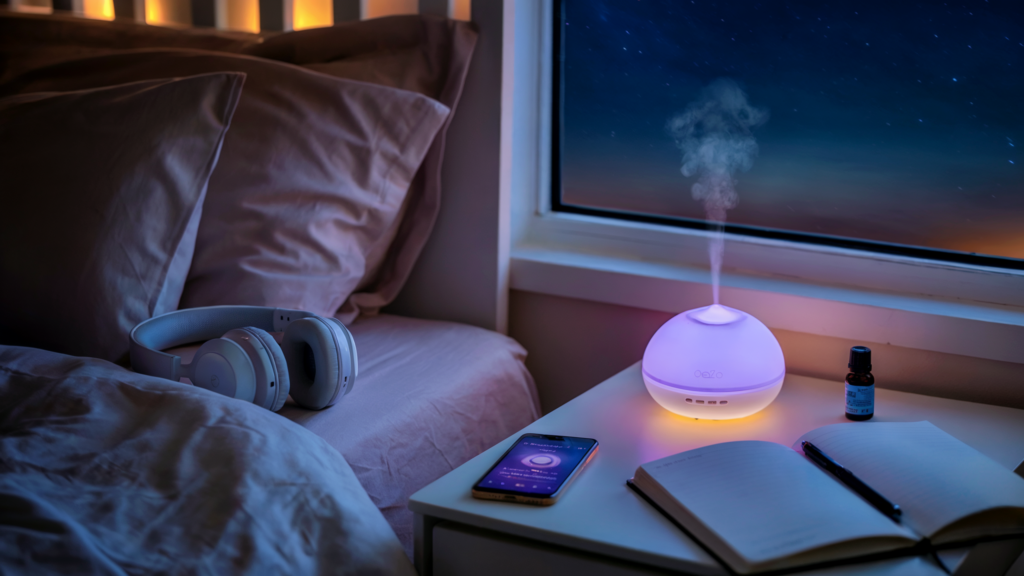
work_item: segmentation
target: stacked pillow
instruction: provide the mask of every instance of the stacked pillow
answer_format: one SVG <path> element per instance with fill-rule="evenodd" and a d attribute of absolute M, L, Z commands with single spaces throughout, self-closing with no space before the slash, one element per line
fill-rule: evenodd
<path fill-rule="evenodd" d="M 126 334 L 141 320 L 176 308 L 195 243 L 194 231 L 207 188 L 242 89 L 244 74 L 231 72 L 133 83 L 107 88 L 59 93 L 32 93 L 0 99 L 0 172 L 3 176 L 3 224 L 0 228 L 0 305 L 3 309 L 0 324 L 0 343 L 44 348 L 69 354 L 119 360 L 127 353 Z"/>
<path fill-rule="evenodd" d="M 353 79 L 418 92 L 440 102 L 454 111 L 458 105 L 477 38 L 475 24 L 428 16 L 395 16 L 279 35 L 240 49 L 249 54 L 287 62 L 336 77 Z M 348 297 L 337 317 L 348 323 L 359 314 L 372 314 L 395 299 L 408 277 L 429 236 L 439 213 L 441 198 L 441 167 L 444 154 L 446 129 L 451 120 L 451 115 L 440 130 L 410 188 L 405 209 L 387 253 L 376 270 L 370 269 L 354 293 Z"/>
<path fill-rule="evenodd" d="M 165 120 L 169 116 L 189 127 L 198 121 L 232 123 L 221 139 L 220 156 L 193 191 L 178 193 L 194 200 L 173 211 L 155 207 L 146 200 L 173 169 L 151 166 L 154 158 L 175 158 L 158 149 L 167 143 L 160 137 L 148 139 L 127 120 L 108 136 L 121 145 L 94 146 L 86 156 L 70 145 L 55 159 L 47 150 L 71 132 L 47 131 L 24 147 L 22 156 L 48 160 L 54 178 L 37 179 L 42 160 L 32 165 L 5 164 L 2 170 L 22 171 L 5 197 L 36 198 L 17 205 L 15 218 L 45 215 L 47 210 L 115 215 L 95 224 L 102 231 L 139 227 L 134 236 L 96 243 L 96 231 L 86 234 L 62 223 L 47 242 L 29 241 L 14 245 L 15 235 L 0 231 L 0 269 L 9 281 L 1 293 L 4 307 L 21 307 L 26 314 L 0 328 L 1 343 L 39 346 L 66 353 L 122 360 L 127 349 L 127 332 L 137 322 L 177 306 L 180 292 L 182 306 L 245 304 L 291 307 L 332 316 L 358 289 L 372 295 L 371 304 L 379 306 L 397 293 L 432 226 L 440 184 L 434 187 L 435 198 L 424 202 L 424 158 L 434 154 L 434 175 L 438 175 L 443 141 L 437 137 L 449 118 L 449 108 L 435 100 L 407 90 L 338 78 L 267 58 L 196 50 L 128 50 L 105 56 L 75 60 L 32 71 L 0 87 L 0 96 L 21 94 L 3 101 L 14 107 L 28 93 L 94 93 L 140 82 L 173 83 L 168 78 L 247 76 L 233 115 L 225 120 L 207 105 L 173 105 L 173 113 L 153 116 Z M 153 268 L 166 272 L 148 275 L 124 267 L 112 272 L 106 264 L 133 250 L 145 252 Z M 64 249 L 63 261 L 82 262 L 73 279 L 68 265 L 53 266 L 49 274 L 16 271 L 16 263 L 41 262 Z M 57 126 L 87 115 L 70 105 L 35 116 Z M 111 181 L 118 193 L 85 198 L 75 193 L 75 183 L 106 188 Z M 443 80 L 425 89 L 458 88 L 445 99 L 455 104 L 465 70 L 453 81 Z M 154 249 L 145 234 L 167 229 L 181 233 Z M 177 136 L 180 147 L 194 152 L 204 140 L 202 134 L 188 135 Z M 0 156 L 7 159 L 20 138 L 0 140 Z M 427 215 L 406 226 L 403 214 L 420 211 L 428 203 Z M 125 150 L 139 157 L 136 170 L 124 170 Z M 59 288 L 66 306 L 47 309 Z M 65 319 L 71 310 L 81 311 L 71 330 Z M 89 135 L 77 135 L 73 145 L 89 147 Z M 390 281 L 390 294 L 380 295 L 381 277 Z M 24 302 L 24 295 L 43 288 L 37 301 Z M 0 117 L 0 131 L 6 130 L 14 114 Z M 184 265 L 187 249 L 195 245 L 190 269 Z M 114 171 L 108 155 L 124 160 Z M 100 294 L 106 310 L 93 307 Z M 31 124 L 21 122 L 20 129 L 31 131 Z M 48 338 L 56 329 L 62 338 Z"/>

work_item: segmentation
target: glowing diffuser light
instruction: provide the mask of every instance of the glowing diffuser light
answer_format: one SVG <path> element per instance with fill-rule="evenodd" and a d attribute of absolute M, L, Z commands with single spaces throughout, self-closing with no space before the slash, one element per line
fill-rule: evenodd
<path fill-rule="evenodd" d="M 724 250 L 724 224 L 727 210 L 736 205 L 735 174 L 750 169 L 759 148 L 750 130 L 768 120 L 768 112 L 750 105 L 745 94 L 733 80 L 724 78 L 713 81 L 683 112 L 669 120 L 668 127 L 683 155 L 682 175 L 698 178 L 692 187 L 693 198 L 704 202 L 707 219 L 713 226 L 709 241 L 713 305 L 684 312 L 667 321 L 654 335 L 646 348 L 642 363 L 643 378 L 650 395 L 666 409 L 684 416 L 711 419 L 728 419 L 745 417 L 763 409 L 777 397 L 785 377 L 785 364 L 781 347 L 766 326 L 749 314 L 719 304 L 719 278 Z"/>
<path fill-rule="evenodd" d="M 663 407 L 675 413 L 693 418 L 716 419 L 741 418 L 758 412 L 774 400 L 781 389 L 785 374 L 784 357 L 780 346 L 774 336 L 765 325 L 752 316 L 736 309 L 716 304 L 681 313 L 669 320 L 654 335 L 646 348 L 642 363 L 643 379 L 649 393 Z"/>

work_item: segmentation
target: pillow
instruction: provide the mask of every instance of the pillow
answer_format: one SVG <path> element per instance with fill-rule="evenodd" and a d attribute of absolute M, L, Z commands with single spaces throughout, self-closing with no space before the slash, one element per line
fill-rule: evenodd
<path fill-rule="evenodd" d="M 18 19 L 0 14 L 0 61 L 7 57 L 9 64 L 6 77 L 45 64 L 128 48 L 157 47 L 195 48 L 246 54 L 293 64 L 328 75 L 414 91 L 438 101 L 455 113 L 477 38 L 476 25 L 427 15 L 406 15 L 343 23 L 334 26 L 273 35 L 263 39 L 249 34 L 163 28 L 123 22 L 91 22 L 79 18 L 63 21 L 23 15 Z M 382 237 L 394 239 L 390 242 L 378 242 L 367 256 L 367 268 L 362 279 L 336 316 L 348 324 L 360 313 L 372 314 L 395 299 L 408 277 L 431 232 L 440 209 L 441 175 L 446 130 L 451 114 L 437 134 L 412 183 L 399 216 Z"/>
<path fill-rule="evenodd" d="M 414 175 L 448 114 L 448 107 L 412 92 L 330 77 L 291 65 L 253 57 L 192 50 L 141 50 L 69 62 L 29 72 L 11 85 L 16 91 L 80 88 L 152 78 L 231 70 L 247 73 L 246 89 L 239 101 L 232 128 L 225 140 L 220 162 L 211 177 L 190 274 L 180 303 L 184 307 L 232 304 L 264 305 L 308 310 L 321 315 L 333 315 L 374 265 L 372 258 L 384 254 Z"/>
<path fill-rule="evenodd" d="M 195 223 L 243 84 L 244 74 L 228 73 L 141 82 L 99 89 L 62 93 L 32 93 L 0 99 L 0 172 L 3 176 L 2 207 L 5 225 L 0 226 L 0 309 L 0 343 L 43 348 L 67 354 L 123 361 L 128 353 L 128 332 L 139 322 L 176 307 L 185 277 L 179 263 L 190 259 L 196 236 L 188 234 L 190 222 Z"/>
<path fill-rule="evenodd" d="M 258 43 L 239 48 L 249 54 L 288 62 L 335 77 L 353 79 L 418 92 L 439 101 L 454 112 L 459 100 L 476 42 L 477 33 L 475 24 L 424 15 L 404 15 L 347 23 L 272 36 Z M 405 283 L 426 243 L 438 215 L 441 199 L 441 169 L 449 117 L 439 131 L 410 187 L 403 217 L 395 221 L 394 240 L 388 245 L 381 243 L 379 249 L 388 251 L 377 259 L 379 266 L 370 266 L 362 280 L 336 317 L 349 324 L 359 313 L 372 314 L 394 300 Z"/>

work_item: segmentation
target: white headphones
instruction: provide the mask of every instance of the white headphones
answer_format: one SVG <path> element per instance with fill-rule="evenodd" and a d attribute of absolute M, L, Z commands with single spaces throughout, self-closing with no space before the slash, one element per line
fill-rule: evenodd
<path fill-rule="evenodd" d="M 215 306 L 176 311 L 144 321 L 136 326 L 130 333 L 130 361 L 137 372 L 178 382 L 181 376 L 188 377 L 194 385 L 228 396 L 251 402 L 273 411 L 280 410 L 289 395 L 302 407 L 317 410 L 330 406 L 340 397 L 350 392 L 358 372 L 356 345 L 350 333 L 340 321 L 301 311 L 249 306 Z M 182 365 L 181 358 L 159 350 L 205 340 L 190 363 Z M 268 331 L 285 332 L 280 346 Z"/>

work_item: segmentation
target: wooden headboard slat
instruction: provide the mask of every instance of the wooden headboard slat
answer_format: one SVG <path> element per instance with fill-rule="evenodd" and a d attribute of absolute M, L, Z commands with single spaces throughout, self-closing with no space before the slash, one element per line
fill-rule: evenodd
<path fill-rule="evenodd" d="M 114 19 L 122 21 L 144 23 L 175 28 L 215 28 L 226 31 L 257 33 L 290 31 L 298 27 L 329 25 L 325 19 L 338 23 L 355 21 L 367 18 L 401 14 L 429 14 L 453 18 L 457 12 L 460 20 L 470 19 L 469 0 L 108 0 L 112 5 Z M 95 3 L 88 0 L 49 0 L 49 4 L 24 4 L 40 0 L 0 0 L 0 8 L 8 7 L 15 12 L 50 13 L 67 16 L 86 16 L 87 11 L 96 11 Z M 111 19 L 109 12 L 104 16 L 90 12 L 90 18 Z M 325 12 L 326 5 L 330 6 L 331 13 Z"/>

